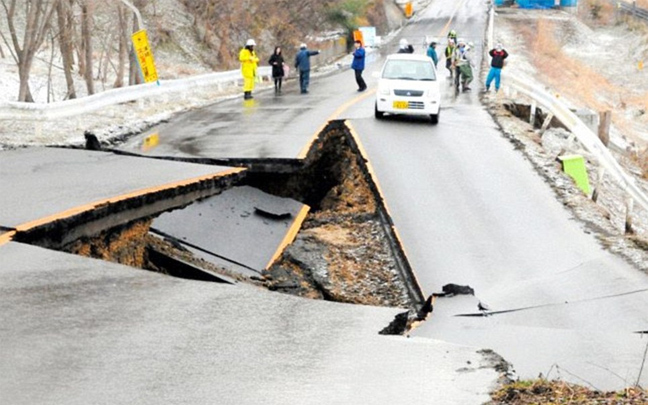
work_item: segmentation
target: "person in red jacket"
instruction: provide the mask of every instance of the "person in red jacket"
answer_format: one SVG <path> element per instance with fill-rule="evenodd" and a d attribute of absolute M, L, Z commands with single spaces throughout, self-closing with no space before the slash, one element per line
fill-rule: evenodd
<path fill-rule="evenodd" d="M 491 67 L 488 75 L 485 86 L 486 86 L 485 90 L 487 93 L 490 89 L 490 86 L 493 80 L 495 80 L 495 88 L 496 92 L 500 89 L 501 75 L 501 71 L 504 65 L 504 60 L 508 57 L 508 53 L 503 48 L 501 43 L 498 43 L 495 48 L 489 51 L 489 55 L 491 56 Z"/>

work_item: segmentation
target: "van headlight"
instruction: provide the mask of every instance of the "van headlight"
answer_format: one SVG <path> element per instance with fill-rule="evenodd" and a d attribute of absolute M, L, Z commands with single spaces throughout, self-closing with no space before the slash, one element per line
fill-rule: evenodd
<path fill-rule="evenodd" d="M 379 87 L 379 93 L 380 95 L 384 95 L 386 96 L 390 94 L 390 90 L 389 86 L 385 85 Z"/>

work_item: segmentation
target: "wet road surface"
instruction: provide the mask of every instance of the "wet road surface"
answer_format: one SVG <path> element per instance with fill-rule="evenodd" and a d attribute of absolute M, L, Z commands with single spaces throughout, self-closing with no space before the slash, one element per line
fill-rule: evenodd
<path fill-rule="evenodd" d="M 233 286 L 179 279 L 98 260 L 74 256 L 12 242 L 0 246 L 0 309 L 0 402 L 8 404 L 163 404 L 402 404 L 431 402 L 442 404 L 478 404 L 489 400 L 488 392 L 498 377 L 491 363 L 475 349 L 424 339 L 382 336 L 377 334 L 400 310 L 341 304 L 298 298 L 243 285 Z"/>
<path fill-rule="evenodd" d="M 447 86 L 439 125 L 433 127 L 428 120 L 396 117 L 379 121 L 373 119 L 372 100 L 364 100 L 346 113 L 366 149 L 413 267 L 426 294 L 440 291 L 444 284 L 471 285 L 477 297 L 438 298 L 433 316 L 412 334 L 493 349 L 513 364 L 522 378 L 536 378 L 540 373 L 603 389 L 619 389 L 634 383 L 640 371 L 643 353 L 648 340 L 633 332 L 648 329 L 648 277 L 601 247 L 557 200 L 550 188 L 508 140 L 504 139 L 490 116 L 478 103 L 476 92 L 481 86 L 477 82 L 472 93 L 456 94 Z M 467 1 L 458 9 L 453 26 L 461 36 L 475 37 L 484 31 L 485 5 L 478 1 Z M 429 32 L 439 28 L 433 17 L 445 14 L 434 3 L 413 32 Z M 485 317 L 477 306 L 481 300 L 495 314 Z M 645 372 L 641 383 L 648 383 Z"/>

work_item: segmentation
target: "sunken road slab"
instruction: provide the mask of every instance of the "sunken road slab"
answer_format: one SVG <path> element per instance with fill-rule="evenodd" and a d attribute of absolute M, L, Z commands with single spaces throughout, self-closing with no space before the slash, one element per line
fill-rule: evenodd
<path fill-rule="evenodd" d="M 219 194 L 195 203 L 183 209 L 163 214 L 154 220 L 152 227 L 153 232 L 172 237 L 186 248 L 205 260 L 247 276 L 259 275 L 280 254 L 282 250 L 295 236 L 307 214 L 309 207 L 293 199 L 277 197 L 248 186 L 230 188 Z"/>
<path fill-rule="evenodd" d="M 488 360 L 475 349 L 431 340 L 377 335 L 377 331 L 389 323 L 400 310 L 310 300 L 271 292 L 245 285 L 233 286 L 180 279 L 115 264 L 12 242 L 0 246 L 0 329 L 0 393 L 5 404 L 205 404 L 409 404 L 413 403 L 476 404 L 486 402 L 498 376 Z"/>
<path fill-rule="evenodd" d="M 224 174 L 233 169 L 227 167 L 211 166 L 123 156 L 102 152 L 54 148 L 31 148 L 0 152 L 0 227 L 17 228 L 23 225 L 36 223 L 45 219 L 107 202 L 112 199 L 131 195 L 135 196 L 174 186 Z"/>

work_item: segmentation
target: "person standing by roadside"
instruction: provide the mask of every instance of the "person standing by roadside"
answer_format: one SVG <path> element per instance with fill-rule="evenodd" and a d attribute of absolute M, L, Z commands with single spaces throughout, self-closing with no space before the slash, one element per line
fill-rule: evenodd
<path fill-rule="evenodd" d="M 361 92 L 366 90 L 367 86 L 362 76 L 362 73 L 365 67 L 365 57 L 366 53 L 364 48 L 360 40 L 355 40 L 354 44 L 356 49 L 353 54 L 353 61 L 351 67 L 355 73 L 355 78 L 358 85 L 358 91 Z"/>
<path fill-rule="evenodd" d="M 408 43 L 408 42 L 405 38 L 401 38 L 399 42 L 399 49 L 396 53 L 414 53 L 414 49 L 412 45 Z"/>
<path fill-rule="evenodd" d="M 319 51 L 311 51 L 307 49 L 307 45 L 303 42 L 300 46 L 300 50 L 297 54 L 295 60 L 295 67 L 299 70 L 300 86 L 301 94 L 305 94 L 308 93 L 308 88 L 310 80 L 310 57 L 319 54 Z"/>
<path fill-rule="evenodd" d="M 509 55 L 503 47 L 501 43 L 498 43 L 495 48 L 490 50 L 489 54 L 491 57 L 491 67 L 487 76 L 485 92 L 487 92 L 490 90 L 490 86 L 493 80 L 495 80 L 495 92 L 499 91 L 501 79 L 501 71 L 504 65 L 505 60 Z"/>
<path fill-rule="evenodd" d="M 436 47 L 437 43 L 436 40 L 432 40 L 429 45 L 428 49 L 427 50 L 427 56 L 431 58 L 434 63 L 435 67 L 435 69 L 438 63 L 438 56 L 436 51 Z"/>
<path fill-rule="evenodd" d="M 453 57 L 455 52 L 456 44 L 455 46 L 455 41 L 449 37 L 447 45 L 445 49 L 446 66 L 446 70 L 447 68 L 449 72 L 449 78 L 452 79 L 454 75 L 454 71 L 452 66 L 453 62 Z"/>
<path fill-rule="evenodd" d="M 257 45 L 253 39 L 249 39 L 246 43 L 245 47 L 239 52 L 239 60 L 241 63 L 241 70 L 244 81 L 243 87 L 245 100 L 252 99 L 252 92 L 254 88 L 257 71 L 257 67 L 259 60 L 255 52 L 254 47 Z"/>
<path fill-rule="evenodd" d="M 273 54 L 270 58 L 268 63 L 272 66 L 272 76 L 274 80 L 275 93 L 277 94 L 281 93 L 282 83 L 283 78 L 285 73 L 284 67 L 285 63 L 283 58 L 282 53 L 281 47 L 276 46 Z"/>

